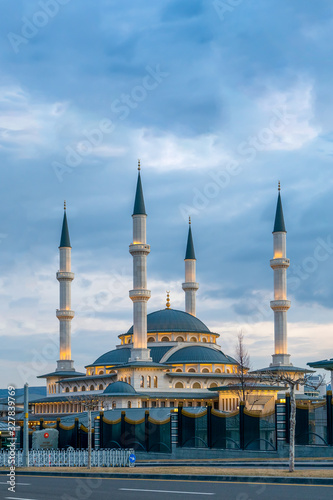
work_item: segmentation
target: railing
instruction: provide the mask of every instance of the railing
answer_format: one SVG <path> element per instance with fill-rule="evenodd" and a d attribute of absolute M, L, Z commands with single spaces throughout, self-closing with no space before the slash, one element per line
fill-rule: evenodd
<path fill-rule="evenodd" d="M 87 467 L 88 463 L 88 450 L 29 450 L 29 467 L 58 467 L 62 466 L 71 467 Z M 134 454 L 134 449 L 101 449 L 97 450 L 93 449 L 91 453 L 91 467 L 132 467 L 136 464 L 130 461 L 130 456 Z M 10 452 L 6 450 L 0 450 L 0 467 L 9 467 Z M 15 452 L 15 467 L 23 467 L 23 451 L 19 450 Z"/>

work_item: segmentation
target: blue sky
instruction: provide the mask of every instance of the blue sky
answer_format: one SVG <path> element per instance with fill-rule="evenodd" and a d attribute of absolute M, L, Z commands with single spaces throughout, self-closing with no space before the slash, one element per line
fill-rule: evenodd
<path fill-rule="evenodd" d="M 1 3 L 0 104 L 1 217 L 0 222 L 0 288 L 1 384 L 41 383 L 35 375 L 54 369 L 58 354 L 58 321 L 54 315 L 58 304 L 58 251 L 64 198 L 67 202 L 72 247 L 72 267 L 75 274 L 72 301 L 76 316 L 73 321 L 72 354 L 77 370 L 117 345 L 117 336 L 132 325 L 132 305 L 127 293 L 131 286 L 132 260 L 127 248 L 131 241 L 131 216 L 135 189 L 137 158 L 141 158 L 143 183 L 148 219 L 147 235 L 152 250 L 148 258 L 148 281 L 153 294 L 148 306 L 150 312 L 165 307 L 166 290 L 170 290 L 172 308 L 184 309 L 183 277 L 188 215 L 192 218 L 198 277 L 197 316 L 221 335 L 222 350 L 233 356 L 237 333 L 243 330 L 254 367 L 266 366 L 273 351 L 273 314 L 268 305 L 273 295 L 273 273 L 269 266 L 278 179 L 281 183 L 288 242 L 289 272 L 289 351 L 295 365 L 333 356 L 333 302 L 332 141 L 333 137 L 332 78 L 333 7 L 331 1 L 245 0 L 133 1 L 19 0 Z"/>

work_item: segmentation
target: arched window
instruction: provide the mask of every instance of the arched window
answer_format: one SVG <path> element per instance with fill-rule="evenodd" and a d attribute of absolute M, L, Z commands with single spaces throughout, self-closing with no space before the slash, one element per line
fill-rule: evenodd
<path fill-rule="evenodd" d="M 215 371 L 215 373 L 222 373 L 221 369 L 220 368 L 216 368 Z"/>
<path fill-rule="evenodd" d="M 203 368 L 202 371 L 202 373 L 209 373 L 209 369 L 207 368 Z"/>
<path fill-rule="evenodd" d="M 66 387 L 65 392 L 68 393 L 69 391 L 69 387 Z"/>
<path fill-rule="evenodd" d="M 162 337 L 161 341 L 164 342 L 168 342 L 171 340 L 167 337 Z"/>
<path fill-rule="evenodd" d="M 77 392 L 78 388 L 77 390 L 77 386 L 74 386 L 73 388 L 73 392 Z"/>
<path fill-rule="evenodd" d="M 112 409 L 116 409 L 116 401 L 113 401 L 112 404 Z"/>
<path fill-rule="evenodd" d="M 174 371 L 178 372 L 182 372 L 183 370 L 180 368 L 178 368 Z"/>
<path fill-rule="evenodd" d="M 148 340 L 148 342 L 155 342 L 155 338 L 153 337 L 149 337 Z"/>
<path fill-rule="evenodd" d="M 94 385 L 91 385 L 90 387 L 90 391 L 93 391 L 94 389 Z"/>
<path fill-rule="evenodd" d="M 182 382 L 178 382 L 175 384 L 175 388 L 179 388 L 183 389 L 184 387 L 183 383 Z"/>
<path fill-rule="evenodd" d="M 81 390 L 82 392 L 86 390 L 86 387 L 84 386 L 82 386 Z"/>
<path fill-rule="evenodd" d="M 179 335 L 176 339 L 177 342 L 184 342 L 184 338 L 180 336 Z"/>
<path fill-rule="evenodd" d="M 197 342 L 197 338 L 195 337 L 191 337 L 190 340 L 192 342 Z"/>
<path fill-rule="evenodd" d="M 195 373 L 196 373 L 196 370 L 194 368 L 190 368 L 188 371 L 188 372 Z"/>
<path fill-rule="evenodd" d="M 125 383 L 127 383 L 127 377 L 125 377 L 124 380 Z"/>
<path fill-rule="evenodd" d="M 147 376 L 147 388 L 151 388 L 151 377 L 149 376 Z"/>
<path fill-rule="evenodd" d="M 207 341 L 208 340 L 204 337 L 203 339 L 202 337 L 202 342 L 206 343 Z"/>
<path fill-rule="evenodd" d="M 212 382 L 209 387 L 212 388 L 217 387 L 217 383 L 213 382 Z"/>
<path fill-rule="evenodd" d="M 154 388 L 158 388 L 158 381 L 157 376 L 154 376 Z"/>
<path fill-rule="evenodd" d="M 104 370 L 101 370 L 97 373 L 100 375 L 104 374 Z"/>
<path fill-rule="evenodd" d="M 195 382 L 192 387 L 194 389 L 201 389 L 201 384 L 199 382 Z"/>
<path fill-rule="evenodd" d="M 128 401 L 127 404 L 127 408 L 131 408 L 131 401 Z"/>
<path fill-rule="evenodd" d="M 144 376 L 141 376 L 140 387 L 143 388 L 144 386 Z"/>
<path fill-rule="evenodd" d="M 99 390 L 103 390 L 104 387 L 103 384 L 100 384 L 99 386 Z"/>
<path fill-rule="evenodd" d="M 131 386 L 131 377 L 128 378 L 128 382 Z"/>
<path fill-rule="evenodd" d="M 131 338 L 129 338 L 127 342 L 129 345 L 131 342 Z"/>

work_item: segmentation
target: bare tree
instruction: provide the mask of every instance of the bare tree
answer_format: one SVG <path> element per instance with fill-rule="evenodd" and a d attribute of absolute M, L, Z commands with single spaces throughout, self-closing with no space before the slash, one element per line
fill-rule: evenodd
<path fill-rule="evenodd" d="M 242 331 L 240 331 L 237 338 L 237 342 L 235 350 L 236 354 L 235 358 L 238 364 L 238 369 L 236 377 L 238 380 L 240 399 L 245 402 L 248 391 L 248 385 L 249 385 L 247 373 L 250 368 L 250 357 L 248 352 L 244 343 L 244 335 Z"/>
<path fill-rule="evenodd" d="M 244 342 L 244 335 L 242 331 L 240 331 L 237 338 L 237 342 L 235 348 L 235 360 L 238 362 L 237 373 L 235 374 L 235 378 L 237 382 L 236 386 L 239 387 L 237 391 L 239 396 L 240 401 L 247 402 L 249 403 L 249 395 L 254 391 L 256 391 L 258 382 L 258 377 L 253 374 L 249 375 L 248 373 L 250 369 L 251 364 L 250 360 L 250 356 Z M 258 398 L 253 401 L 250 410 L 258 400 Z"/>
<path fill-rule="evenodd" d="M 274 384 L 281 384 L 289 387 L 290 393 L 290 424 L 289 447 L 289 472 L 294 472 L 295 468 L 295 441 L 296 419 L 296 399 L 295 392 L 301 386 L 307 386 L 316 390 L 323 383 L 324 379 L 321 375 L 319 378 L 319 382 L 315 385 L 310 381 L 311 373 L 306 373 L 307 369 L 303 372 L 297 371 L 292 372 L 292 366 L 288 372 L 286 368 L 284 370 L 278 369 L 274 371 L 274 369 L 261 371 L 260 376 L 261 381 L 268 381 Z"/>

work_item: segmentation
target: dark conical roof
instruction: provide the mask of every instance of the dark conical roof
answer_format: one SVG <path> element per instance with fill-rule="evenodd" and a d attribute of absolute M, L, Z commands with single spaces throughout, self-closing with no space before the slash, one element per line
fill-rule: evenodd
<path fill-rule="evenodd" d="M 65 209 L 64 214 L 62 229 L 61 238 L 59 248 L 64 247 L 69 247 L 71 248 L 69 233 L 67 220 L 66 211 Z"/>
<path fill-rule="evenodd" d="M 142 187 L 140 172 L 139 170 L 138 175 L 136 193 L 134 207 L 133 211 L 133 215 L 146 215 L 145 206 Z"/>
<path fill-rule="evenodd" d="M 280 191 L 279 190 L 278 196 L 276 212 L 275 221 L 274 226 L 273 233 L 278 232 L 286 232 L 283 213 Z"/>
<path fill-rule="evenodd" d="M 191 227 L 191 225 L 189 225 L 189 229 L 188 236 L 186 252 L 185 256 L 185 260 L 189 259 L 196 260 L 193 242 Z"/>

